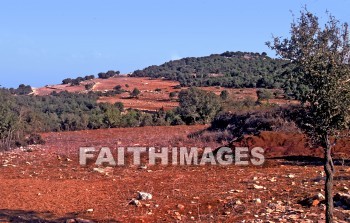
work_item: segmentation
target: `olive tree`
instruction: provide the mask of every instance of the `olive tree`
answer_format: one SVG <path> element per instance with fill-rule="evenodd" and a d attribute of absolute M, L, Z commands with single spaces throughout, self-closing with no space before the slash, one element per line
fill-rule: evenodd
<path fill-rule="evenodd" d="M 334 168 L 331 151 L 336 139 L 347 133 L 349 129 L 350 107 L 350 71 L 349 64 L 350 52 L 348 27 L 347 23 L 341 23 L 331 15 L 327 13 L 328 19 L 325 25 L 321 26 L 317 17 L 305 9 L 301 11 L 300 17 L 291 23 L 290 38 L 286 38 L 274 37 L 272 42 L 267 42 L 267 45 L 277 53 L 281 58 L 289 60 L 295 66 L 292 77 L 298 85 L 303 85 L 307 86 L 307 91 L 300 92 L 300 96 L 301 103 L 308 113 L 307 117 L 303 117 L 305 131 L 316 145 L 324 148 L 324 168 L 326 175 L 325 189 L 326 205 L 326 222 L 333 222 L 333 210 L 334 208 L 332 190 L 333 186 Z"/>
<path fill-rule="evenodd" d="M 179 96 L 179 106 L 176 112 L 181 117 L 184 122 L 188 124 L 192 124 L 201 123 L 206 124 L 210 123 L 215 116 L 220 110 L 221 106 L 219 98 L 212 92 L 208 92 L 194 87 L 184 90 L 180 91 Z"/>

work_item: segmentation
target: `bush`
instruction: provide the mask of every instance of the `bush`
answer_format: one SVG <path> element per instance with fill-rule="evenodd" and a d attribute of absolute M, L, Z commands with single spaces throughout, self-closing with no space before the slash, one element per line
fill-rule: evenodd
<path fill-rule="evenodd" d="M 20 84 L 18 88 L 13 90 L 12 94 L 21 95 L 27 95 L 33 92 L 33 91 L 30 85 L 28 85 Z"/>
<path fill-rule="evenodd" d="M 268 100 L 272 98 L 272 93 L 268 90 L 264 89 L 260 89 L 255 93 L 257 93 L 258 101 L 259 102 L 263 101 L 261 100 L 265 100 L 270 101 Z"/>
<path fill-rule="evenodd" d="M 222 131 L 226 130 L 236 137 L 240 137 L 247 134 L 257 134 L 261 131 L 273 131 L 294 132 L 298 132 L 299 128 L 296 126 L 300 126 L 301 121 L 297 119 L 295 114 L 301 112 L 299 108 L 295 106 L 289 106 L 287 107 L 280 107 L 270 108 L 270 109 L 251 112 L 233 113 L 221 113 L 216 116 L 211 124 L 210 129 L 216 131 L 218 130 Z"/>
<path fill-rule="evenodd" d="M 173 99 L 179 94 L 176 92 L 170 92 L 169 94 L 169 98 L 172 99 Z"/>
<path fill-rule="evenodd" d="M 177 112 L 186 124 L 205 123 L 209 123 L 214 117 L 221 108 L 221 106 L 217 96 L 213 92 L 209 92 L 193 87 L 186 90 L 182 90 L 179 94 L 179 106 Z"/>
<path fill-rule="evenodd" d="M 125 111 L 124 110 L 124 104 L 121 102 L 117 102 L 113 105 L 121 112 Z"/>
<path fill-rule="evenodd" d="M 45 140 L 43 139 L 42 138 L 40 134 L 37 134 L 34 133 L 30 134 L 30 135 L 27 140 L 27 144 L 30 145 L 32 145 L 45 144 Z"/>
<path fill-rule="evenodd" d="M 92 90 L 95 84 L 96 83 L 88 83 L 90 84 L 86 84 L 85 87 L 86 90 Z"/>
<path fill-rule="evenodd" d="M 134 88 L 132 92 L 130 94 L 131 97 L 138 97 L 139 96 L 141 92 L 138 88 Z"/>
<path fill-rule="evenodd" d="M 106 73 L 102 72 L 98 74 L 98 77 L 102 79 L 107 79 L 115 76 L 120 74 L 120 73 L 119 71 L 115 71 L 111 70 Z"/>
<path fill-rule="evenodd" d="M 223 90 L 222 92 L 221 90 L 220 97 L 222 100 L 227 100 L 229 95 L 229 92 L 227 90 Z"/>

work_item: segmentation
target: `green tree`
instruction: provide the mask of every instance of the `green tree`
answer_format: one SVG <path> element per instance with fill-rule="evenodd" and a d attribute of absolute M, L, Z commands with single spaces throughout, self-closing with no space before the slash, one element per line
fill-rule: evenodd
<path fill-rule="evenodd" d="M 264 89 L 260 89 L 256 91 L 258 99 L 258 102 L 262 102 L 260 101 L 265 100 L 269 101 L 269 99 L 271 99 L 273 95 L 269 90 Z"/>
<path fill-rule="evenodd" d="M 222 92 L 221 90 L 220 97 L 222 100 L 227 100 L 229 95 L 229 92 L 227 90 L 223 90 Z"/>
<path fill-rule="evenodd" d="M 169 95 L 170 100 L 172 100 L 177 96 L 177 92 L 170 92 Z"/>
<path fill-rule="evenodd" d="M 332 147 L 336 141 L 331 142 L 331 136 L 338 138 L 343 132 L 348 132 L 349 128 L 350 112 L 350 68 L 349 66 L 350 58 L 349 32 L 347 23 L 342 24 L 330 15 L 328 20 L 325 26 L 320 26 L 318 19 L 315 15 L 309 12 L 306 9 L 302 11 L 299 19 L 291 24 L 291 37 L 286 39 L 274 38 L 273 42 L 269 42 L 266 44 L 284 59 L 290 60 L 295 66 L 293 74 L 297 84 L 302 84 L 308 87 L 307 91 L 300 92 L 300 99 L 305 108 L 309 111 L 307 117 L 304 117 L 305 130 L 316 145 L 324 147 L 324 168 L 326 175 L 325 189 L 326 205 L 326 222 L 333 222 L 333 197 L 332 193 L 334 172 L 334 167 L 331 153 Z"/>
<path fill-rule="evenodd" d="M 139 89 L 138 88 L 134 88 L 132 92 L 130 94 L 131 97 L 136 97 L 137 98 L 140 94 L 141 93 Z"/>
<path fill-rule="evenodd" d="M 218 97 L 213 92 L 209 92 L 193 87 L 186 90 L 182 90 L 179 94 L 179 106 L 177 112 L 180 116 L 187 124 L 204 123 L 209 123 L 214 117 L 221 108 L 221 106 Z"/>

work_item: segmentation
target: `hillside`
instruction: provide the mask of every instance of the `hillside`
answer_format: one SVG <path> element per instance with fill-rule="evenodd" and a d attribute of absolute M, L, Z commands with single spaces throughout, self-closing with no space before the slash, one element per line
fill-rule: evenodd
<path fill-rule="evenodd" d="M 220 54 L 213 54 L 209 56 L 201 57 L 189 57 L 178 60 L 170 61 L 158 66 L 153 65 L 141 70 L 137 70 L 131 74 L 131 76 L 138 77 L 166 78 L 166 79 L 179 81 L 182 86 L 220 86 L 234 88 L 279 88 L 286 84 L 286 77 L 283 75 L 291 69 L 288 65 L 287 61 L 279 59 L 274 59 L 267 56 L 266 53 L 234 52 L 227 52 Z"/>
<path fill-rule="evenodd" d="M 49 85 L 34 89 L 34 94 L 40 96 L 49 95 L 55 92 L 60 92 L 67 91 L 73 93 L 81 93 L 85 94 L 89 92 L 85 88 L 85 84 L 94 83 L 93 87 L 90 91 L 95 92 L 109 92 L 113 90 L 115 86 L 120 85 L 125 91 L 124 93 L 108 96 L 103 96 L 99 97 L 98 101 L 111 103 L 122 102 L 125 108 L 130 108 L 148 111 L 155 111 L 161 108 L 168 110 L 172 109 L 178 106 L 178 101 L 175 99 L 170 99 L 169 94 L 172 92 L 178 92 L 189 87 L 177 87 L 180 83 L 177 81 L 150 78 L 146 77 L 135 77 L 120 76 L 107 79 L 102 79 L 98 78 L 87 81 L 83 81 L 79 85 L 73 86 L 69 84 Z M 247 98 L 257 99 L 256 89 L 252 88 L 237 88 L 237 89 L 222 87 L 199 87 L 203 90 L 213 92 L 218 96 L 223 90 L 227 90 L 232 98 L 236 100 L 243 100 Z M 131 98 L 128 92 L 135 88 L 139 89 L 142 92 L 138 98 Z M 283 99 L 271 99 L 270 102 L 278 104 L 287 104 L 291 102 Z"/>

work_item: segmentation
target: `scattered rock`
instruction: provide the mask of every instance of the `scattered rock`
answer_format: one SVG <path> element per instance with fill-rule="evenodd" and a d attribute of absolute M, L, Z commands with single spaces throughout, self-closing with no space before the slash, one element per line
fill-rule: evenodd
<path fill-rule="evenodd" d="M 105 172 L 104 168 L 93 168 L 93 171 L 96 172 L 103 174 L 105 173 Z"/>
<path fill-rule="evenodd" d="M 134 205 L 138 207 L 142 206 L 142 203 L 138 200 L 134 199 L 130 201 L 129 204 L 130 205 Z"/>
<path fill-rule="evenodd" d="M 289 178 L 295 178 L 295 175 L 294 174 L 290 174 L 286 176 Z"/>
<path fill-rule="evenodd" d="M 153 198 L 152 194 L 144 192 L 138 192 L 138 196 L 137 199 L 140 200 L 151 200 Z"/>
<path fill-rule="evenodd" d="M 259 189 L 257 190 L 261 189 L 264 189 L 264 187 L 256 184 L 253 185 L 254 189 Z"/>
<path fill-rule="evenodd" d="M 325 200 L 325 196 L 323 194 L 319 193 L 316 195 L 317 199 L 321 200 Z"/>
<path fill-rule="evenodd" d="M 185 208 L 185 206 L 181 204 L 178 204 L 177 207 L 179 210 L 184 210 Z"/>
<path fill-rule="evenodd" d="M 75 223 L 94 223 L 94 221 L 84 219 L 78 218 L 74 220 L 77 222 Z"/>
<path fill-rule="evenodd" d="M 260 198 L 256 198 L 255 200 L 254 198 L 254 202 L 257 204 L 261 204 L 262 202 Z"/>
<path fill-rule="evenodd" d="M 140 165 L 139 168 L 141 170 L 147 170 L 148 167 L 145 165 Z"/>
<path fill-rule="evenodd" d="M 276 177 L 273 177 L 268 180 L 271 182 L 276 182 L 277 181 Z"/>
<path fill-rule="evenodd" d="M 239 200 L 238 200 L 234 203 L 237 205 L 242 205 L 242 202 Z"/>

